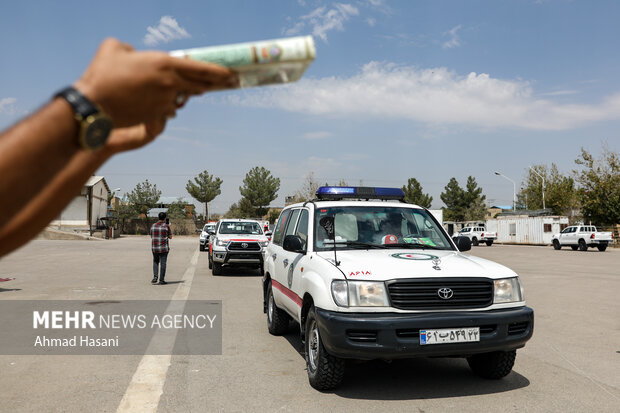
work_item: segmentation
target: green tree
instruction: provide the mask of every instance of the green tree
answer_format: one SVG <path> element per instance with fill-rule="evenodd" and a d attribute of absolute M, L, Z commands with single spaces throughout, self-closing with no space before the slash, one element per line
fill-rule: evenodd
<path fill-rule="evenodd" d="M 577 201 L 575 185 L 573 178 L 561 174 L 557 167 L 553 162 L 549 170 L 546 165 L 535 165 L 527 170 L 527 174 L 522 184 L 522 188 L 517 197 L 518 203 L 530 209 L 543 209 L 543 204 L 542 200 L 543 188 L 542 181 L 544 177 L 544 183 L 545 207 L 552 210 L 555 215 L 568 215 L 571 209 L 577 208 Z"/>
<path fill-rule="evenodd" d="M 430 208 L 433 198 L 433 197 L 428 194 L 423 193 L 421 184 L 417 180 L 416 178 L 409 178 L 407 185 L 402 187 L 402 189 L 405 194 L 405 201 L 409 203 L 418 205 L 426 208 Z"/>
<path fill-rule="evenodd" d="M 228 211 L 224 216 L 226 218 L 251 218 L 255 217 L 256 209 L 252 204 L 247 198 L 243 197 L 237 203 L 233 203 L 230 207 Z"/>
<path fill-rule="evenodd" d="M 127 221 L 138 217 L 138 214 L 133 204 L 129 203 L 127 199 L 126 194 L 118 205 L 116 211 L 115 210 L 120 225 L 120 229 L 121 233 L 124 232 L 126 220 Z"/>
<path fill-rule="evenodd" d="M 270 171 L 262 167 L 253 167 L 246 175 L 243 181 L 243 186 L 239 187 L 240 192 L 243 197 L 248 200 L 255 209 L 255 213 L 260 217 L 266 214 L 268 210 L 268 205 L 277 197 L 277 193 L 280 187 L 280 179 L 272 176 Z"/>
<path fill-rule="evenodd" d="M 440 194 L 440 197 L 446 206 L 442 208 L 444 212 L 444 219 L 447 221 L 465 221 L 465 210 L 463 201 L 465 192 L 460 186 L 456 178 L 452 177 L 444 189 L 445 191 Z"/>
<path fill-rule="evenodd" d="M 132 205 L 137 215 L 145 220 L 146 229 L 148 234 L 149 226 L 148 211 L 156 206 L 162 192 L 158 190 L 156 185 L 150 183 L 148 179 L 141 183 L 138 183 L 134 189 L 129 193 L 124 195 L 128 202 Z"/>
<path fill-rule="evenodd" d="M 187 192 L 198 201 L 205 204 L 205 214 L 208 220 L 209 216 L 208 203 L 221 194 L 221 184 L 224 182 L 218 177 L 211 175 L 205 170 L 196 177 L 194 177 L 194 183 L 189 179 L 186 188 Z"/>
<path fill-rule="evenodd" d="M 484 220 L 486 213 L 486 207 L 485 202 L 486 196 L 482 194 L 482 188 L 478 187 L 476 180 L 470 175 L 467 180 L 463 203 L 464 211 L 464 221 Z"/>
<path fill-rule="evenodd" d="M 580 157 L 574 161 L 581 169 L 572 171 L 579 186 L 577 193 L 581 206 L 581 212 L 585 221 L 600 225 L 612 225 L 620 222 L 620 154 L 611 150 L 605 145 L 602 156 L 598 159 L 582 148 Z"/>
<path fill-rule="evenodd" d="M 178 198 L 175 202 L 171 203 L 168 207 L 167 214 L 170 219 L 184 219 L 188 217 L 187 208 L 188 204 L 181 199 L 183 198 Z"/>
<path fill-rule="evenodd" d="M 482 188 L 478 188 L 475 178 L 469 175 L 465 189 L 461 188 L 457 180 L 453 177 L 446 186 L 440 196 L 446 207 L 443 208 L 445 220 L 454 221 L 467 221 L 480 220 L 484 219 L 486 212 L 486 208 L 484 203 L 486 196 L 482 195 Z"/>

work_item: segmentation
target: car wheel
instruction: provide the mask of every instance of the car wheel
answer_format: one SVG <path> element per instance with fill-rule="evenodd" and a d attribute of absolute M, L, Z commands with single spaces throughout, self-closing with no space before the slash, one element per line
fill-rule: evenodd
<path fill-rule="evenodd" d="M 555 250 L 559 250 L 561 249 L 561 245 L 557 239 L 554 239 L 553 242 L 553 246 Z"/>
<path fill-rule="evenodd" d="M 510 373 L 514 365 L 516 354 L 516 350 L 506 352 L 502 351 L 473 355 L 467 358 L 468 364 L 474 373 L 481 377 L 489 379 L 501 379 Z"/>
<path fill-rule="evenodd" d="M 205 251 L 205 246 L 201 244 L 200 247 L 200 251 Z"/>
<path fill-rule="evenodd" d="M 288 329 L 290 317 L 282 310 L 278 308 L 274 300 L 273 296 L 272 285 L 269 281 L 268 287 L 267 320 L 268 330 L 270 334 L 278 336 L 282 335 L 286 333 Z"/>
<path fill-rule="evenodd" d="M 473 237 L 472 240 L 472 245 L 474 246 L 478 246 L 479 244 L 478 239 L 475 237 Z"/>
<path fill-rule="evenodd" d="M 579 247 L 575 245 L 571 245 L 571 249 L 574 251 L 576 251 L 578 248 Z"/>
<path fill-rule="evenodd" d="M 492 246 L 493 242 L 493 240 L 489 240 L 491 241 L 486 241 L 486 245 L 488 246 Z"/>
<path fill-rule="evenodd" d="M 604 252 L 606 250 L 607 246 L 608 245 L 604 244 L 602 245 L 598 245 L 597 247 L 599 251 Z"/>
<path fill-rule="evenodd" d="M 584 240 L 582 239 L 580 239 L 578 243 L 579 244 L 578 247 L 580 251 L 587 251 L 588 247 Z"/>
<path fill-rule="evenodd" d="M 222 273 L 222 264 L 221 264 L 214 262 L 212 264 L 212 274 L 215 275 L 221 275 Z"/>
<path fill-rule="evenodd" d="M 306 318 L 305 333 L 305 341 L 304 345 L 307 370 L 310 385 L 317 390 L 328 390 L 333 389 L 339 386 L 343 380 L 345 368 L 345 360 L 332 356 L 328 354 L 323 345 L 319 330 L 314 306 L 312 306 L 309 311 Z"/>
<path fill-rule="evenodd" d="M 212 258 L 209 254 L 208 261 L 208 268 L 211 269 L 212 269 Z"/>

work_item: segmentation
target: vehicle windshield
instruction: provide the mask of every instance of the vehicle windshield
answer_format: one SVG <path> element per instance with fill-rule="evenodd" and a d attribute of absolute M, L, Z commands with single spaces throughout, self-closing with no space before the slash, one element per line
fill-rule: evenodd
<path fill-rule="evenodd" d="M 459 231 L 459 232 L 463 233 L 472 231 L 471 230 L 471 228 L 467 227 L 469 228 L 464 228 Z"/>
<path fill-rule="evenodd" d="M 215 229 L 215 225 L 213 224 L 208 224 L 204 226 L 203 231 L 208 232 L 213 232 Z"/>
<path fill-rule="evenodd" d="M 407 208 L 390 206 L 346 206 L 342 207 L 318 208 L 315 216 L 315 251 L 322 251 L 334 249 L 334 241 L 330 240 L 325 230 L 320 224 L 321 218 L 328 216 L 334 218 L 335 241 L 337 249 L 384 248 L 421 248 L 453 250 L 452 245 L 442 230 L 428 212 L 422 209 Z"/>
<path fill-rule="evenodd" d="M 260 226 L 257 222 L 223 222 L 220 224 L 219 233 L 222 234 L 243 234 L 262 235 L 263 232 Z"/>

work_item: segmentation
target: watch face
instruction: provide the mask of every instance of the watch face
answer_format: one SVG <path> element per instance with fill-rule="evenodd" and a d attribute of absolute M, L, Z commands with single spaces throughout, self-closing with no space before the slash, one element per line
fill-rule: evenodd
<path fill-rule="evenodd" d="M 103 146 L 106 142 L 113 127 L 111 120 L 106 117 L 96 117 L 90 122 L 84 132 L 83 143 L 86 148 L 94 150 Z"/>

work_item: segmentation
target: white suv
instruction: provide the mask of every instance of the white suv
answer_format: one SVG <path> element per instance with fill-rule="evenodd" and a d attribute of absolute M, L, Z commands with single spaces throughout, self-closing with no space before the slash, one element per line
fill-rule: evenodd
<path fill-rule="evenodd" d="M 511 270 L 494 262 L 460 253 L 471 248 L 471 240 L 460 236 L 453 241 L 427 209 L 402 202 L 392 202 L 405 198 L 402 190 L 394 188 L 320 187 L 315 200 L 287 206 L 281 214 L 266 255 L 263 281 L 264 305 L 269 333 L 276 335 L 287 333 L 290 319 L 300 326 L 310 384 L 317 389 L 330 389 L 339 385 L 344 375 L 345 359 L 392 359 L 418 357 L 466 357 L 473 371 L 486 378 L 499 379 L 512 371 L 517 348 L 523 347 L 533 334 L 533 310 L 526 306 L 518 275 Z"/>
<path fill-rule="evenodd" d="M 235 219 L 225 219 L 218 221 L 216 226 L 214 235 L 210 236 L 209 249 L 209 267 L 212 271 L 213 275 L 220 275 L 223 267 L 241 266 L 257 268 L 263 273 L 264 253 L 264 249 L 269 243 L 268 233 L 264 233 L 262 228 L 259 222 L 255 220 Z"/>

